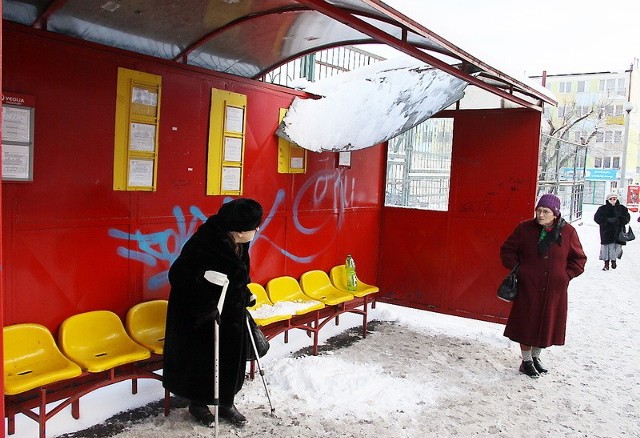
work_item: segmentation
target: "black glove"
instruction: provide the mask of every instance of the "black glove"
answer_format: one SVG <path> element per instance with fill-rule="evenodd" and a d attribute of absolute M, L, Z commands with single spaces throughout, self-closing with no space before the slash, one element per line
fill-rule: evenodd
<path fill-rule="evenodd" d="M 219 325 L 221 322 L 220 314 L 217 307 L 218 306 L 216 306 L 213 312 L 213 317 L 214 321 L 218 323 Z"/>
<path fill-rule="evenodd" d="M 607 220 L 608 223 L 614 223 L 618 222 L 618 218 L 616 217 L 608 217 Z"/>

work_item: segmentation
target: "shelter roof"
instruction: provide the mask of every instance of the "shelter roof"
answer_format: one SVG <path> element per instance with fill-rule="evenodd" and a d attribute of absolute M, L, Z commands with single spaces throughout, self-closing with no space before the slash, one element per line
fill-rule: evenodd
<path fill-rule="evenodd" d="M 127 0 L 3 0 L 3 19 L 36 28 L 164 59 L 248 78 L 259 79 L 273 69 L 303 55 L 336 46 L 375 43 L 388 45 L 496 95 L 529 108 L 539 108 L 542 102 L 555 104 L 555 97 L 540 88 L 490 66 L 379 0 Z"/>

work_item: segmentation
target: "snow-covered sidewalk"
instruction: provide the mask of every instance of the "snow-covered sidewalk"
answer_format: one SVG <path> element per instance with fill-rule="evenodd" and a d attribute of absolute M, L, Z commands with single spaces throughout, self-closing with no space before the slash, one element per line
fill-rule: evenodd
<path fill-rule="evenodd" d="M 589 259 L 585 274 L 571 282 L 567 345 L 544 350 L 543 359 L 550 369 L 550 374 L 534 380 L 518 373 L 519 355 L 518 347 L 503 337 L 501 325 L 415 310 L 379 303 L 370 318 L 379 321 L 366 339 L 360 339 L 354 328 L 353 341 L 342 347 L 327 348 L 317 357 L 292 353 L 310 345 L 307 337 L 300 331 L 292 331 L 289 344 L 283 344 L 280 336 L 272 342 L 272 348 L 262 361 L 276 416 L 271 418 L 264 388 L 259 377 L 245 385 L 235 403 L 251 422 L 242 430 L 220 423 L 220 437 L 420 437 L 424 436 L 569 437 L 605 437 L 640 436 L 640 356 L 633 342 L 640 332 L 640 241 L 630 242 L 616 270 L 602 272 L 598 254 L 598 228 L 592 220 L 596 206 L 585 206 L 584 225 L 576 225 Z M 97 391 L 81 400 L 81 420 L 73 420 L 68 412 L 62 412 L 48 422 L 49 437 L 83 429 L 92 424 L 101 423 L 117 412 L 160 399 L 163 391 L 157 382 L 140 382 L 140 394 L 133 396 L 127 383 Z M 185 408 L 176 408 L 166 418 L 157 410 L 148 418 L 131 422 L 119 418 L 112 427 L 66 435 L 80 437 L 90 436 L 145 437 L 196 437 L 213 436 L 213 430 L 196 425 Z M 343 333 L 341 342 L 352 335 L 348 328 L 358 326 L 361 318 L 344 315 L 339 327 L 327 326 L 321 340 Z M 34 421 L 18 416 L 16 438 L 37 436 L 37 426 Z M 631 217 L 634 228 L 640 229 L 635 212 Z"/>

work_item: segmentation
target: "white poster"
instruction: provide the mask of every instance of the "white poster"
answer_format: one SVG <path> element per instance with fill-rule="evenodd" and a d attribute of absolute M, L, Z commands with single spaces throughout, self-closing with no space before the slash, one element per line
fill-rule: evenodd
<path fill-rule="evenodd" d="M 148 90 L 143 88 L 133 87 L 132 92 L 132 102 L 156 107 L 157 105 L 158 97 L 157 93 Z"/>
<path fill-rule="evenodd" d="M 291 168 L 294 169 L 302 169 L 304 166 L 304 158 L 294 157 L 292 157 L 291 160 Z"/>
<path fill-rule="evenodd" d="M 2 110 L 2 142 L 16 142 L 29 143 L 31 134 L 31 108 L 20 108 L 7 105 L 3 105 Z"/>
<path fill-rule="evenodd" d="M 225 137 L 224 138 L 224 161 L 237 162 L 242 162 L 242 138 Z"/>
<path fill-rule="evenodd" d="M 153 172 L 154 164 L 153 160 L 131 159 L 129 161 L 128 184 L 129 187 L 153 187 Z"/>
<path fill-rule="evenodd" d="M 2 178 L 15 179 L 30 180 L 30 146 L 11 145 L 3 144 L 2 147 Z"/>
<path fill-rule="evenodd" d="M 225 123 L 225 131 L 239 133 L 243 133 L 244 121 L 244 110 L 245 109 L 231 106 L 226 106 Z"/>
<path fill-rule="evenodd" d="M 130 130 L 129 149 L 134 151 L 155 152 L 155 146 L 156 126 L 154 125 L 138 123 L 130 123 Z"/>
<path fill-rule="evenodd" d="M 222 177 L 221 188 L 223 192 L 230 191 L 240 191 L 241 173 L 241 169 L 237 167 L 222 167 Z"/>

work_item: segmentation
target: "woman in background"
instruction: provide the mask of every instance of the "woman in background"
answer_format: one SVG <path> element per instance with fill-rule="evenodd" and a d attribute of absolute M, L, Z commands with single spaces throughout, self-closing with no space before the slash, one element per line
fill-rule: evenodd
<path fill-rule="evenodd" d="M 623 227 L 630 222 L 630 215 L 627 208 L 620 203 L 616 193 L 609 193 L 607 197 L 605 204 L 599 207 L 594 216 L 594 221 L 599 225 L 600 231 L 600 240 L 601 246 L 599 259 L 605 261 L 602 270 L 608 271 L 611 266 L 612 270 L 617 268 L 617 260 L 622 257 L 622 246 L 627 243 L 618 241 L 618 236 Z"/>

